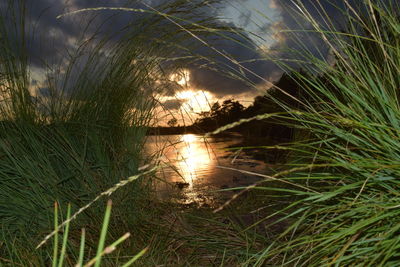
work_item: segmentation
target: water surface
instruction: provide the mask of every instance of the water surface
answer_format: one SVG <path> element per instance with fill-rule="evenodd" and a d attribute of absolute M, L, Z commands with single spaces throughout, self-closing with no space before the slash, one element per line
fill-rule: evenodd
<path fill-rule="evenodd" d="M 237 150 L 227 149 L 242 142 L 242 137 L 238 135 L 227 137 L 213 137 L 205 139 L 202 135 L 186 134 L 184 135 L 173 135 L 149 136 L 146 143 L 146 152 L 151 155 L 162 155 L 162 159 L 168 166 L 163 168 L 158 171 L 157 176 L 161 181 L 157 183 L 156 187 L 159 196 L 164 199 L 170 199 L 185 204 L 190 204 L 214 206 L 218 202 L 220 202 L 232 195 L 232 192 L 221 192 L 221 190 L 236 187 L 249 185 L 260 179 L 257 176 L 241 173 L 237 171 L 219 168 L 219 166 L 223 166 L 260 173 L 265 173 L 266 169 L 266 163 L 253 159 L 249 156 Z"/>

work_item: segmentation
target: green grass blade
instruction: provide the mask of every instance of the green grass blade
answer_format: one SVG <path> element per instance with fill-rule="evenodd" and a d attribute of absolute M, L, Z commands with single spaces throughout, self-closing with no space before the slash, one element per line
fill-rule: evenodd
<path fill-rule="evenodd" d="M 126 267 L 130 266 L 140 258 L 147 252 L 149 248 L 146 248 L 144 249 L 137 254 L 131 259 L 123 265 L 122 266 L 122 267 Z"/>
<path fill-rule="evenodd" d="M 67 223 L 64 230 L 63 237 L 63 241 L 59 260 L 58 267 L 62 267 L 64 262 L 67 248 L 69 233 L 69 229 L 70 225 L 71 224 Z M 67 220 L 70 218 L 71 214 L 71 204 L 68 204 L 67 215 Z"/>
<path fill-rule="evenodd" d="M 96 260 L 95 267 L 99 267 L 101 263 L 102 252 L 103 252 L 107 232 L 110 219 L 112 205 L 112 201 L 110 199 L 107 203 L 106 211 L 104 217 L 102 228 L 100 235 L 100 237 L 96 254 Z"/>
<path fill-rule="evenodd" d="M 82 228 L 81 238 L 80 245 L 79 253 L 78 262 L 76 265 L 77 267 L 81 267 L 83 266 L 83 262 L 85 250 L 85 238 L 86 233 L 85 228 Z"/>
<path fill-rule="evenodd" d="M 53 248 L 53 252 L 52 267 L 56 267 L 57 266 L 58 248 L 58 204 L 56 201 L 54 204 L 54 229 L 57 230 L 56 234 L 54 235 Z"/>

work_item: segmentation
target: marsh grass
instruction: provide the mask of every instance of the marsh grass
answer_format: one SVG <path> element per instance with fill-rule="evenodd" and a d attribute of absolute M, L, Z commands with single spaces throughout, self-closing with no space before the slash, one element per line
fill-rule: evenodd
<path fill-rule="evenodd" d="M 79 250 L 79 254 L 77 255 L 77 259 L 73 259 L 67 252 L 68 248 L 70 223 L 71 219 L 71 207 L 69 204 L 67 210 L 65 227 L 61 227 L 58 223 L 59 208 L 57 202 L 54 204 L 54 220 L 55 234 L 53 240 L 53 256 L 51 259 L 51 266 L 56 267 L 62 267 L 63 265 L 81 267 L 100 266 L 104 256 L 114 253 L 118 246 L 130 237 L 130 232 L 126 233 L 108 246 L 105 246 L 106 238 L 111 215 L 112 201 L 107 201 L 107 207 L 105 212 L 100 234 L 100 236 L 97 247 L 97 252 L 93 258 L 85 261 L 85 251 L 86 233 L 85 228 L 82 228 L 81 233 Z M 135 255 L 125 263 L 120 266 L 126 267 L 131 265 L 145 254 L 148 248 L 145 248 Z M 61 238 L 62 236 L 61 248 L 59 242 L 59 235 L 60 229 L 62 233 Z M 116 261 L 119 261 L 118 256 Z M 74 260 L 75 260 L 75 264 L 73 264 Z"/>
<path fill-rule="evenodd" d="M 296 13 L 301 15 L 313 28 L 303 30 L 319 34 L 336 59 L 332 62 L 304 53 L 307 63 L 300 72 L 282 63 L 282 68 L 290 70 L 293 78 L 301 85 L 302 97 L 295 106 L 277 100 L 287 111 L 288 123 L 301 133 L 293 145 L 285 148 L 293 150 L 291 164 L 298 167 L 297 171 L 287 173 L 282 179 L 308 188 L 302 191 L 298 186 L 285 189 L 268 185 L 268 180 L 262 185 L 254 186 L 253 190 L 277 190 L 292 198 L 292 202 L 277 213 L 292 223 L 271 241 L 270 245 L 261 250 L 247 262 L 253 266 L 275 265 L 290 266 L 397 266 L 400 255 L 398 177 L 399 134 L 400 42 L 400 21 L 399 6 L 396 1 L 362 1 L 357 8 L 345 0 L 345 7 L 341 12 L 346 18 L 346 26 L 341 33 L 327 16 L 322 26 L 301 1 L 293 1 Z M 304 70 L 312 74 L 305 75 Z M 319 14 L 326 14 L 323 9 Z M 314 8 L 322 8 L 316 4 Z"/>
<path fill-rule="evenodd" d="M 68 55 L 58 64 L 43 64 L 43 85 L 47 91 L 41 92 L 31 82 L 31 56 L 27 33 L 31 30 L 27 20 L 28 11 L 26 0 L 4 1 L 0 16 L 0 149 L 0 217 L 1 225 L 0 260 L 3 264 L 45 266 L 52 260 L 61 267 L 64 255 L 57 263 L 57 249 L 52 250 L 48 243 L 39 249 L 34 249 L 46 235 L 52 232 L 53 213 L 52 204 L 55 200 L 61 208 L 70 204 L 70 210 L 78 210 L 83 207 L 91 207 L 83 210 L 71 225 L 67 223 L 60 226 L 64 228 L 61 254 L 69 253 L 68 257 L 79 259 L 82 252 L 81 241 L 85 240 L 84 252 L 87 257 L 95 257 L 94 248 L 103 242 L 104 232 L 99 236 L 97 230 L 103 219 L 103 201 L 96 201 L 102 192 L 108 192 L 117 186 L 118 190 L 112 196 L 113 204 L 113 218 L 107 228 L 110 240 L 118 240 L 125 232 L 132 231 L 137 235 L 135 242 L 125 242 L 121 256 L 128 255 L 136 248 L 146 247 L 155 230 L 140 226 L 157 214 L 157 207 L 149 211 L 149 205 L 155 205 L 151 200 L 151 175 L 126 181 L 126 177 L 138 177 L 140 164 L 147 161 L 142 153 L 147 127 L 151 124 L 155 104 L 154 93 L 162 87 L 158 82 L 168 79 L 169 74 L 164 71 L 165 65 L 173 72 L 175 61 L 168 58 L 175 54 L 179 40 L 188 39 L 179 30 L 167 23 L 158 15 L 148 14 L 119 32 L 106 34 L 97 39 L 90 35 L 78 42 L 75 51 L 68 51 Z M 167 14 L 180 13 L 179 2 L 163 6 Z M 86 230 L 84 239 L 79 230 L 83 225 Z M 59 214 L 63 221 L 70 215 Z"/>

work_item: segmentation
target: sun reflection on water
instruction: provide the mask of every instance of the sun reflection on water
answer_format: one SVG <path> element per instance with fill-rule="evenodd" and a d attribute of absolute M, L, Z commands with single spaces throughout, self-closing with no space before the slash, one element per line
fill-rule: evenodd
<path fill-rule="evenodd" d="M 185 142 L 186 143 L 194 143 L 192 142 L 196 141 L 196 136 L 193 134 L 186 134 L 182 136 L 181 141 Z"/>
<path fill-rule="evenodd" d="M 159 169 L 156 174 L 158 179 L 155 180 L 155 184 L 157 193 L 161 199 L 169 199 L 185 205 L 215 205 L 219 199 L 226 197 L 225 193 L 217 192 L 221 188 L 233 187 L 238 185 L 242 186 L 254 183 L 259 178 L 240 175 L 235 172 L 218 168 L 216 165 L 231 166 L 232 162 L 231 157 L 233 154 L 226 150 L 227 147 L 238 143 L 242 139 L 232 137 L 224 140 L 213 138 L 205 140 L 203 136 L 191 134 L 183 135 L 157 136 L 150 136 L 146 144 L 146 152 L 150 155 L 162 156 L 164 167 Z M 248 159 L 243 155 L 235 159 L 235 168 L 245 168 L 248 170 L 262 172 L 265 168 L 265 164 L 257 163 L 253 160 Z M 255 163 L 252 165 L 245 165 L 249 163 Z"/>
<path fill-rule="evenodd" d="M 199 177 L 201 170 L 205 168 L 211 164 L 212 160 L 211 155 L 208 150 L 205 141 L 198 137 L 192 134 L 186 134 L 181 137 L 182 145 L 179 150 L 177 159 L 178 167 L 180 174 L 185 182 L 189 184 L 189 188 L 192 189 L 193 188 L 193 184 Z"/>

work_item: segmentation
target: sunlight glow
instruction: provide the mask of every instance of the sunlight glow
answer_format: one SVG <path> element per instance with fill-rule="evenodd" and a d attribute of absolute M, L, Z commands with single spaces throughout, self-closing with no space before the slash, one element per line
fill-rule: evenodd
<path fill-rule="evenodd" d="M 180 154 L 181 160 L 179 161 L 179 165 L 180 173 L 185 181 L 189 184 L 189 188 L 193 188 L 193 183 L 198 177 L 198 171 L 204 167 L 204 165 L 210 165 L 212 159 L 211 158 L 212 155 L 209 154 L 205 144 L 203 140 L 199 140 L 199 138 L 192 134 L 186 134 L 181 137 L 181 141 L 184 141 L 184 146 L 180 150 Z"/>
<path fill-rule="evenodd" d="M 189 100 L 194 97 L 195 97 L 197 93 L 191 90 L 187 90 L 183 91 L 180 91 L 175 94 L 176 98 L 183 100 Z"/>
<path fill-rule="evenodd" d="M 179 86 L 177 87 L 174 96 L 168 95 L 160 96 L 160 102 L 168 104 L 161 108 L 167 107 L 167 115 L 161 120 L 166 124 L 172 117 L 178 120 L 178 125 L 185 125 L 193 123 L 198 117 L 200 113 L 209 111 L 211 107 L 211 104 L 215 102 L 213 95 L 209 92 L 196 87 L 191 82 L 191 74 L 189 69 L 183 69 L 169 75 L 169 80 Z M 180 112 L 172 114 L 171 111 L 176 111 Z M 162 109 L 159 113 L 163 113 Z"/>
<path fill-rule="evenodd" d="M 186 143 L 190 143 L 195 141 L 196 140 L 196 136 L 192 134 L 186 134 L 182 136 L 181 141 L 185 142 Z"/>
<path fill-rule="evenodd" d="M 210 109 L 210 103 L 212 103 L 213 96 L 209 93 L 209 92 L 197 90 L 199 91 L 188 90 L 184 90 L 184 91 L 177 92 L 175 95 L 176 99 L 182 100 L 185 102 L 182 106 L 186 111 L 190 111 L 198 113 L 200 112 L 209 111 Z"/>

